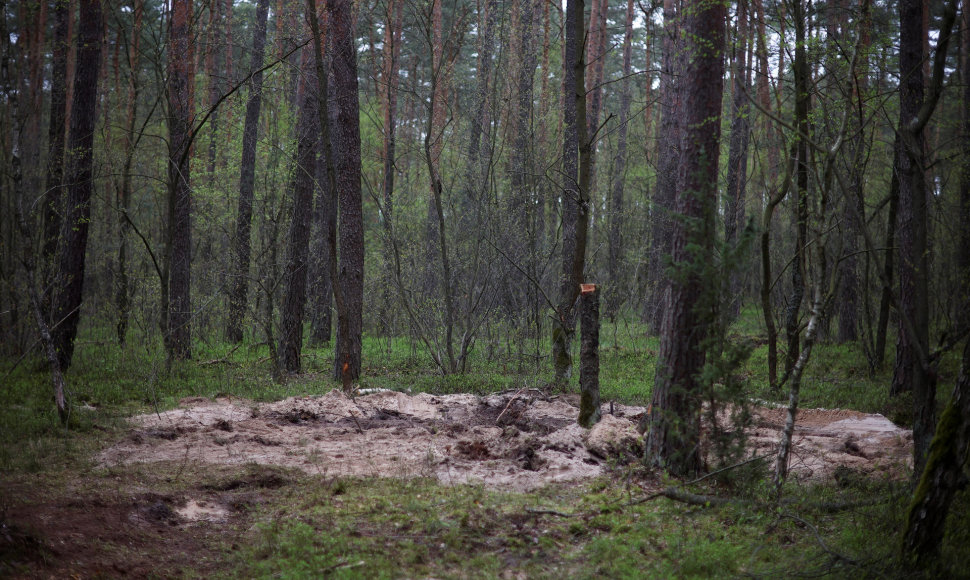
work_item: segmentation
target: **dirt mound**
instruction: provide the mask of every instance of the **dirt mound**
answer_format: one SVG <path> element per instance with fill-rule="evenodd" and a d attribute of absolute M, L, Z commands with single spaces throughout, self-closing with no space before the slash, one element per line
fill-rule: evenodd
<path fill-rule="evenodd" d="M 815 480 L 833 476 L 848 469 L 863 475 L 881 475 L 889 477 L 901 477 L 912 465 L 912 431 L 898 427 L 882 415 L 863 413 L 851 410 L 805 409 L 797 413 L 790 463 L 790 474 L 798 480 Z M 779 432 L 787 418 L 787 409 L 757 409 L 755 425 L 750 434 L 750 444 L 758 454 L 773 452 L 777 447 Z"/>
<path fill-rule="evenodd" d="M 322 396 L 292 398 L 263 405 L 241 400 L 195 398 L 183 400 L 179 409 L 130 419 L 134 426 L 127 439 L 100 454 L 103 464 L 163 461 L 287 466 L 330 476 L 433 477 L 446 484 L 481 483 L 490 487 L 527 491 L 550 483 L 589 479 L 602 473 L 612 450 L 629 449 L 629 441 L 609 442 L 608 435 L 593 454 L 584 442 L 586 430 L 576 425 L 577 408 L 563 397 L 547 397 L 530 392 L 507 393 L 480 398 L 472 395 L 415 395 L 386 391 L 350 398 L 336 389 Z M 643 408 L 614 405 L 609 421 L 617 433 L 629 433 Z M 188 506 L 193 513 L 206 511 L 197 506 Z"/>
<path fill-rule="evenodd" d="M 441 396 L 384 391 L 350 398 L 337 389 L 322 396 L 293 398 L 261 405 L 243 400 L 191 398 L 182 401 L 181 409 L 133 418 L 129 437 L 100 454 L 103 465 L 161 461 L 282 466 L 330 476 L 432 477 L 446 484 L 480 483 L 493 488 L 526 491 L 551 483 L 584 480 L 603 474 L 610 465 L 635 461 L 641 452 L 641 440 L 634 427 L 644 407 L 604 404 L 602 422 L 590 431 L 577 425 L 578 408 L 574 396 L 548 397 L 538 391 L 518 391 L 482 397 L 466 394 Z M 799 413 L 792 455 L 792 474 L 799 479 L 829 478 L 838 466 L 868 473 L 886 472 L 897 476 L 910 460 L 911 432 L 893 426 L 884 417 L 848 411 L 805 410 Z M 756 425 L 749 433 L 753 454 L 769 453 L 775 450 L 785 411 L 778 409 L 758 409 Z M 192 509 L 204 518 L 220 518 L 195 505 Z"/>

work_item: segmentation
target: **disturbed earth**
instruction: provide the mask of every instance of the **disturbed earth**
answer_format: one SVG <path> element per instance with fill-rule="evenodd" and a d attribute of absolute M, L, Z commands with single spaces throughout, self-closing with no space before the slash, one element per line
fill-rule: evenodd
<path fill-rule="evenodd" d="M 551 483 L 579 482 L 601 475 L 609 468 L 635 460 L 641 452 L 641 439 L 635 427 L 645 408 L 608 403 L 602 406 L 603 419 L 590 431 L 577 425 L 576 396 L 547 396 L 536 390 L 523 390 L 487 396 L 418 394 L 384 391 L 350 397 L 336 390 L 322 396 L 290 398 L 279 402 L 258 404 L 238 399 L 185 398 L 176 410 L 131 418 L 132 430 L 127 438 L 102 452 L 98 461 L 106 466 L 162 461 L 189 464 L 267 465 L 294 468 L 325 476 L 430 477 L 446 485 L 476 483 L 495 489 L 526 492 Z M 847 410 L 808 409 L 799 411 L 790 463 L 791 475 L 800 481 L 825 479 L 845 467 L 864 475 L 899 476 L 911 460 L 912 432 L 898 427 L 884 417 Z M 772 454 L 786 416 L 785 409 L 757 408 L 747 441 L 752 455 Z"/>
<path fill-rule="evenodd" d="M 188 398 L 172 411 L 130 418 L 113 443 L 97 452 L 93 464 L 54 482 L 0 475 L 0 577 L 53 578 L 180 576 L 186 569 L 203 576 L 225 573 L 225 562 L 212 556 L 214 549 L 234 551 L 254 541 L 253 507 L 291 501 L 297 472 L 307 473 L 327 486 L 344 477 L 429 478 L 446 485 L 470 483 L 501 491 L 530 491 L 552 484 L 574 486 L 604 474 L 642 465 L 642 439 L 635 427 L 646 408 L 608 403 L 602 406 L 603 417 L 592 430 L 576 424 L 578 397 L 523 389 L 489 396 L 408 394 L 386 390 L 349 397 L 337 390 L 317 397 L 297 397 L 267 404 L 228 398 Z M 881 416 L 846 410 L 805 409 L 799 412 L 790 461 L 791 478 L 800 483 L 854 477 L 893 479 L 906 476 L 911 459 L 912 435 Z M 772 459 L 786 415 L 785 409 L 758 407 L 747 430 L 747 454 Z"/>

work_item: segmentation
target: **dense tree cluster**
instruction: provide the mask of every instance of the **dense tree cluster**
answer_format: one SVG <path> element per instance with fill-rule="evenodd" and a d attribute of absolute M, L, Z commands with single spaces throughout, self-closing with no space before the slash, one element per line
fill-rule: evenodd
<path fill-rule="evenodd" d="M 662 338 L 652 412 L 643 422 L 648 461 L 681 476 L 703 469 L 697 447 L 705 367 L 722 354 L 718 340 L 747 308 L 764 323 L 771 386 L 790 389 L 789 440 L 803 371 L 816 341 L 846 342 L 863 352 L 872 371 L 894 364 L 893 394 L 913 391 L 916 473 L 931 464 L 945 491 L 956 479 L 933 450 L 938 360 L 966 336 L 970 317 L 970 22 L 963 0 L 666 0 L 659 2 L 500 0 L 1 0 L 0 5 L 0 351 L 16 358 L 42 344 L 62 414 L 65 378 L 79 333 L 98 333 L 163 349 L 170 361 L 190 359 L 197 340 L 268 344 L 278 377 L 300 372 L 304 341 L 326 345 L 335 336 L 333 376 L 348 386 L 360 377 L 362 335 L 413 338 L 444 374 L 466 372 L 471 352 L 504 347 L 565 383 L 572 377 L 581 282 L 600 284 L 608 318 L 640 320 Z M 966 456 L 965 372 L 946 416 L 954 462 Z M 788 451 L 783 441 L 775 472 L 783 483 Z"/>

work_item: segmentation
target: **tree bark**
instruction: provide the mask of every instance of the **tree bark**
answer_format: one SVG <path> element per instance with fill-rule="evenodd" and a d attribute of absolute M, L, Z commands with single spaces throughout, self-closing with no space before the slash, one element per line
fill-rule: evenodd
<path fill-rule="evenodd" d="M 592 284 L 584 284 L 581 291 L 580 299 L 581 321 L 581 356 L 580 379 L 581 396 L 578 422 L 583 427 L 590 428 L 600 420 L 599 365 L 599 329 L 600 325 L 599 312 L 599 290 L 597 286 Z"/>
<path fill-rule="evenodd" d="M 811 307 L 812 310 L 805 334 L 805 338 L 790 377 L 789 398 L 785 424 L 782 430 L 778 451 L 776 458 L 773 479 L 776 495 L 780 494 L 781 489 L 788 475 L 790 453 L 797 412 L 799 403 L 800 389 L 802 376 L 810 358 L 818 334 L 820 318 L 823 314 L 824 300 L 821 289 L 821 281 L 816 284 L 814 300 Z"/>
<path fill-rule="evenodd" d="M 613 321 L 624 300 L 624 278 L 621 267 L 624 256 L 623 232 L 624 228 L 624 187 L 626 179 L 627 138 L 631 101 L 632 45 L 634 14 L 634 0 L 628 0 L 627 4 L 623 52 L 623 79 L 620 91 L 620 100 L 619 123 L 616 152 L 613 165 L 612 188 L 609 217 L 608 261 L 609 283 L 606 294 L 606 306 L 607 316 Z"/>
<path fill-rule="evenodd" d="M 549 90 L 550 67 L 551 27 L 550 2 L 541 2 L 542 10 L 542 47 L 540 69 L 539 108 L 540 113 L 537 117 L 537 157 L 540 163 L 545 163 L 549 155 L 549 128 L 548 117 L 545 113 L 550 110 L 550 99 L 555 96 L 555 92 Z M 551 238 L 547 231 L 547 225 L 552 224 L 556 221 L 549 216 L 549 206 L 554 204 L 554 195 L 550 195 L 551 183 L 541 179 L 537 185 L 536 198 L 537 209 L 535 235 L 535 246 L 538 251 L 543 251 Z M 537 300 L 535 308 L 536 316 L 536 357 L 541 350 L 540 339 L 542 332 L 542 312 L 547 305 Z"/>
<path fill-rule="evenodd" d="M 333 282 L 331 261 L 333 253 L 330 248 L 333 237 L 330 232 L 336 230 L 336 221 L 337 207 L 327 182 L 327 161 L 321 147 L 316 160 L 316 197 L 313 212 L 311 228 L 311 250 L 309 260 L 309 271 L 308 288 L 310 304 L 310 344 L 316 346 L 330 344 L 333 326 Z M 315 127 L 319 132 L 319 119 L 313 121 Z"/>
<path fill-rule="evenodd" d="M 447 74 L 444 62 L 444 48 L 442 14 L 442 0 L 431 0 L 431 71 L 431 93 L 428 129 L 425 135 L 425 150 L 430 186 L 427 197 L 425 231 L 424 293 L 428 300 L 433 300 L 439 281 L 445 290 L 447 303 L 451 280 L 447 279 L 447 274 L 441 273 L 445 280 L 439 280 L 436 264 L 445 253 L 446 242 L 443 229 L 438 224 L 437 207 L 440 197 L 440 158 L 443 148 L 444 133 L 447 110 Z"/>
<path fill-rule="evenodd" d="M 519 62 L 514 117 L 511 121 L 513 140 L 513 146 L 510 156 L 510 209 L 508 217 L 510 226 L 507 230 L 516 255 L 525 257 L 528 253 L 522 241 L 526 232 L 532 231 L 534 208 L 531 198 L 532 186 L 533 135 L 532 129 L 534 88 L 533 82 L 538 61 L 536 52 L 533 45 L 535 28 L 535 0 L 519 0 L 519 50 L 522 56 Z M 512 286 L 521 287 L 521 280 L 517 280 Z M 512 277 L 513 281 L 518 278 L 518 271 Z"/>
<path fill-rule="evenodd" d="M 399 75 L 398 71 L 403 20 L 404 0 L 389 0 L 384 33 L 381 101 L 383 106 L 383 146 L 382 150 L 383 166 L 382 198 L 383 254 L 383 270 L 382 291 L 384 295 L 384 313 L 382 317 L 384 335 L 390 339 L 391 325 L 390 288 L 392 284 L 394 219 L 394 198 L 397 110 Z"/>
<path fill-rule="evenodd" d="M 240 165 L 239 194 L 235 234 L 233 239 L 234 261 L 234 271 L 230 282 L 229 313 L 227 322 L 226 337 L 230 343 L 240 343 L 243 339 L 243 328 L 242 323 L 245 317 L 247 303 L 250 265 L 252 206 L 255 187 L 255 172 L 256 152 L 262 96 L 263 74 L 261 70 L 265 52 L 266 31 L 269 0 L 260 0 L 257 5 L 250 70 L 252 74 L 244 124 L 242 154 Z"/>
<path fill-rule="evenodd" d="M 927 210 L 924 168 L 925 146 L 922 126 L 910 130 L 911 120 L 918 118 L 924 102 L 923 42 L 927 32 L 923 25 L 923 0 L 902 0 L 900 4 L 900 107 L 899 128 L 902 145 L 897 162 L 899 177 L 899 222 L 897 231 L 900 283 L 899 291 L 900 323 L 897 340 L 896 363 L 890 392 L 894 395 L 912 390 L 914 398 L 914 474 L 917 478 L 922 473 L 935 421 L 935 383 L 923 367 L 929 347 L 929 333 L 927 237 Z M 912 328 L 911 332 L 906 330 L 907 319 Z"/>
<path fill-rule="evenodd" d="M 133 18 L 132 39 L 128 47 L 127 59 L 129 72 L 125 127 L 124 160 L 117 202 L 122 216 L 120 220 L 118 232 L 118 285 L 116 293 L 116 306 L 118 310 L 118 321 L 116 327 L 117 338 L 120 344 L 125 344 L 128 330 L 131 308 L 128 269 L 128 247 L 127 240 L 130 227 L 128 214 L 131 207 L 132 187 L 132 168 L 135 148 L 138 138 L 135 133 L 139 90 L 140 44 L 144 14 L 144 0 L 136 0 L 133 7 Z"/>
<path fill-rule="evenodd" d="M 795 232 L 794 260 L 791 266 L 791 279 L 792 289 L 786 309 L 785 326 L 787 337 L 787 351 L 783 383 L 789 378 L 798 360 L 800 349 L 800 334 L 799 317 L 805 292 L 806 256 L 808 217 L 809 155 L 808 139 L 809 131 L 809 113 L 811 98 L 809 90 L 811 72 L 807 57 L 807 40 L 806 29 L 808 24 L 802 0 L 798 0 L 792 4 L 792 17 L 795 30 L 795 53 L 793 62 L 795 97 L 795 126 L 798 132 L 795 138 L 795 153 L 796 157 L 795 180 L 796 207 L 792 215 Z"/>
<path fill-rule="evenodd" d="M 68 150 L 66 177 L 67 197 L 59 251 L 57 283 L 54 298 L 54 324 L 52 338 L 58 351 L 61 370 L 67 370 L 71 364 L 83 296 L 86 253 L 91 212 L 91 198 L 93 191 L 93 150 L 97 108 L 97 92 L 101 52 L 102 16 L 100 0 L 82 0 L 79 21 L 77 60 Z"/>
<path fill-rule="evenodd" d="M 970 339 L 965 343 L 962 359 L 962 367 L 950 401 L 941 416 L 930 446 L 926 465 L 909 507 L 902 548 L 903 556 L 918 565 L 928 563 L 937 555 L 944 536 L 949 508 L 965 477 L 963 473 L 970 442 Z"/>
<path fill-rule="evenodd" d="M 290 189 L 293 196 L 293 214 L 288 236 L 288 248 L 284 276 L 285 287 L 281 315 L 279 345 L 278 352 L 281 373 L 299 373 L 301 369 L 301 357 L 303 338 L 303 328 L 307 291 L 310 231 L 316 171 L 316 153 L 318 146 L 318 99 L 312 88 L 314 84 L 312 61 L 312 49 L 304 48 L 301 78 L 303 84 L 302 99 L 297 128 L 297 155 Z"/>
<path fill-rule="evenodd" d="M 937 105 L 943 86 L 946 53 L 956 15 L 956 0 L 952 0 L 946 6 L 933 65 L 933 74 L 929 86 L 925 84 L 923 68 L 923 45 L 928 32 L 921 23 L 922 0 L 903 0 L 900 5 L 900 109 L 899 134 L 903 145 L 897 162 L 899 169 L 899 223 L 897 233 L 900 281 L 899 299 L 900 325 L 897 341 L 897 354 L 891 389 L 892 395 L 912 389 L 914 404 L 914 476 L 919 477 L 923 470 L 935 426 L 935 406 L 936 374 L 929 356 L 929 291 L 928 201 L 926 187 L 925 162 L 926 148 L 923 132 Z M 928 93 L 924 101 L 924 87 L 928 87 Z"/>
<path fill-rule="evenodd" d="M 210 187 L 214 187 L 217 153 L 217 146 L 219 126 L 219 109 L 215 107 L 220 97 L 222 84 L 219 77 L 223 72 L 219 70 L 225 59 L 226 46 L 221 38 L 221 22 L 224 17 L 222 8 L 224 4 L 219 0 L 210 3 L 209 10 L 208 34 L 205 61 L 207 84 L 207 106 L 211 112 L 209 119 L 209 140 L 207 166 L 207 182 Z"/>
<path fill-rule="evenodd" d="M 225 27 L 224 38 L 225 47 L 223 51 L 225 78 L 229 83 L 233 83 L 235 78 L 234 69 L 233 50 L 234 46 L 233 35 L 233 10 L 234 0 L 224 0 L 224 14 L 223 18 Z M 220 0 L 213 0 L 217 2 Z"/>
<path fill-rule="evenodd" d="M 962 20 L 962 43 L 961 78 L 963 85 L 961 121 L 963 157 L 960 178 L 959 224 L 970 224 L 970 0 L 963 0 L 961 12 Z M 970 228 L 962 227 L 960 237 L 958 255 L 959 300 L 954 301 L 954 306 L 958 311 L 955 317 L 961 327 L 970 325 L 970 309 L 960 306 L 970 303 Z"/>
<path fill-rule="evenodd" d="M 603 88 L 607 41 L 607 18 L 608 0 L 593 0 L 590 16 L 588 39 L 589 45 L 587 59 L 587 97 L 586 102 L 587 132 L 588 138 L 591 142 L 590 151 L 590 189 L 595 189 L 597 162 L 596 147 L 602 106 Z"/>
<path fill-rule="evenodd" d="M 731 136 L 729 149 L 725 217 L 725 243 L 730 250 L 735 250 L 745 223 L 745 202 L 747 175 L 748 149 L 750 133 L 748 95 L 748 88 L 746 84 L 747 69 L 746 54 L 747 50 L 748 22 L 747 0 L 737 0 L 736 33 L 734 47 L 734 63 L 732 75 L 733 81 Z M 732 320 L 740 314 L 742 293 L 742 278 L 744 263 L 728 263 L 727 305 L 725 314 L 727 320 Z"/>
<path fill-rule="evenodd" d="M 568 0 L 566 10 L 564 60 L 563 172 L 562 269 L 556 324 L 553 329 L 553 342 L 554 384 L 564 387 L 572 372 L 571 345 L 575 331 L 575 303 L 584 274 L 589 205 L 589 142 L 586 133 L 586 96 L 584 50 L 583 41 L 585 37 L 584 0 Z"/>
<path fill-rule="evenodd" d="M 703 467 L 700 452 L 700 387 L 697 376 L 705 362 L 705 352 L 700 348 L 715 314 L 709 311 L 710 291 L 717 293 L 717 287 L 701 277 L 702 272 L 709 271 L 713 261 L 713 238 L 717 196 L 717 177 L 720 135 L 720 120 L 724 65 L 723 56 L 727 7 L 725 3 L 702 0 L 692 0 L 685 15 L 685 34 L 689 55 L 682 82 L 686 99 L 684 129 L 677 175 L 676 212 L 688 219 L 674 221 L 671 238 L 671 251 L 674 267 L 679 270 L 670 283 L 670 291 L 665 302 L 660 351 L 658 358 L 651 412 L 646 420 L 645 454 L 647 463 L 667 469 L 674 476 L 686 476 L 697 472 Z"/>
<path fill-rule="evenodd" d="M 3 136 L 9 138 L 9 152 L 5 151 L 8 162 L 5 175 L 10 195 L 4 198 L 14 215 L 14 223 L 11 229 L 19 232 L 21 240 L 21 263 L 24 269 L 31 309 L 42 340 L 50 371 L 56 409 L 62 424 L 66 425 L 69 419 L 69 404 L 66 394 L 66 384 L 60 365 L 60 357 L 46 318 L 36 280 L 36 257 L 32 225 L 24 211 L 24 190 L 21 157 L 22 148 L 21 141 L 24 135 L 20 99 L 23 92 L 21 86 L 14 86 L 11 71 L 16 60 L 7 26 L 6 17 L 0 19 L 0 93 L 6 106 L 5 111 L 10 118 L 12 126 L 18 128 Z M 0 1 L 0 12 L 6 16 L 6 5 Z M 13 238 L 3 240 L 13 248 Z M 30 137 L 40 137 L 35 134 Z"/>
<path fill-rule="evenodd" d="M 757 32 L 756 55 L 758 63 L 758 72 L 756 84 L 757 99 L 762 109 L 766 112 L 771 112 L 772 108 L 770 95 L 771 79 L 768 61 L 768 39 L 766 31 L 766 20 L 763 0 L 754 0 L 754 15 L 757 20 Z M 767 155 L 768 161 L 768 171 L 774 171 L 779 165 L 777 149 L 771 145 L 773 140 L 769 137 L 775 132 L 769 119 L 763 117 L 762 133 L 769 143 Z M 751 63 L 752 68 L 755 63 Z"/>
<path fill-rule="evenodd" d="M 676 190 L 676 176 L 683 130 L 683 95 L 680 89 L 679 70 L 683 70 L 683 47 L 680 29 L 680 9 L 682 0 L 664 0 L 663 8 L 664 14 L 662 68 L 660 78 L 660 91 L 661 119 L 658 138 L 657 180 L 651 205 L 651 243 L 648 259 L 647 307 L 651 332 L 659 335 L 662 325 L 664 300 L 669 287 L 666 271 L 671 253 L 671 238 Z"/>
<path fill-rule="evenodd" d="M 479 39 L 478 57 L 476 69 L 475 112 L 469 128 L 468 163 L 466 168 L 465 203 L 468 209 L 467 214 L 471 214 L 475 211 L 471 208 L 480 202 L 487 183 L 486 179 L 490 154 L 488 147 L 490 132 L 490 103 L 489 94 L 492 71 L 495 23 L 499 16 L 498 0 L 486 0 L 484 12 L 480 19 L 480 24 L 483 28 L 483 32 Z M 462 219 L 466 221 L 472 216 L 466 215 Z"/>
<path fill-rule="evenodd" d="M 880 305 L 876 333 L 874 355 L 876 369 L 882 368 L 885 356 L 891 304 L 893 300 L 893 281 L 895 276 L 896 234 L 899 200 L 899 185 L 898 160 L 903 151 L 898 132 L 894 142 L 894 149 L 893 164 L 886 222 L 886 231 L 884 247 L 886 248 L 882 275 L 880 279 L 883 282 L 880 295 Z"/>
<path fill-rule="evenodd" d="M 72 14 L 66 1 L 58 1 L 54 3 L 54 15 L 52 49 L 50 113 L 49 118 L 47 171 L 46 182 L 46 197 L 43 204 L 44 210 L 41 274 L 41 303 L 48 325 L 55 323 L 50 317 L 52 306 L 51 301 L 54 287 L 52 274 L 56 267 L 57 250 L 61 232 L 61 218 L 64 202 L 63 184 L 64 162 L 64 146 L 68 120 L 66 114 L 67 108 L 68 56 L 71 39 L 69 32 Z"/>
<path fill-rule="evenodd" d="M 334 375 L 337 380 L 358 381 L 361 371 L 362 319 L 364 265 L 364 244 L 361 187 L 361 148 L 355 35 L 352 12 L 352 0 L 333 0 L 327 3 L 333 51 L 332 65 L 337 122 L 333 136 L 336 152 L 336 187 L 339 197 L 340 228 L 339 233 L 339 277 L 335 282 L 339 287 L 337 338 L 335 352 Z"/>
<path fill-rule="evenodd" d="M 176 360 L 191 358 L 191 202 L 190 169 L 191 143 L 193 62 L 191 48 L 191 36 L 192 0 L 172 0 L 168 67 L 169 135 L 168 215 L 165 276 L 163 296 L 163 305 L 167 311 L 163 326 L 169 357 Z"/>
<path fill-rule="evenodd" d="M 843 236 L 843 258 L 840 264 L 841 276 L 839 303 L 839 316 L 838 341 L 842 343 L 858 341 L 859 336 L 858 318 L 860 305 L 864 305 L 868 321 L 868 284 L 861 286 L 864 298 L 860 300 L 860 284 L 857 257 L 861 228 L 865 226 L 865 214 L 864 191 L 867 142 L 866 100 L 868 89 L 870 34 L 871 23 L 870 4 L 863 1 L 859 21 L 859 52 L 855 75 L 851 80 L 851 97 L 848 103 L 857 113 L 850 115 L 854 136 L 850 140 L 846 155 L 848 165 L 849 187 L 843 198 L 846 217 Z M 871 343 L 867 340 L 864 344 L 871 363 L 874 357 L 868 352 Z M 844 8 L 839 20 L 842 27 L 846 26 Z M 864 268 L 864 280 L 868 279 L 868 256 Z"/>

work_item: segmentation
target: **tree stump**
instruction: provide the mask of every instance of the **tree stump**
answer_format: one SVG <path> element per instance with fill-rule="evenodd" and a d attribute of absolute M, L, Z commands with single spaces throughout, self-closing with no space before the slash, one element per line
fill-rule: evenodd
<path fill-rule="evenodd" d="M 586 428 L 590 428 L 600 420 L 599 371 L 599 290 L 596 284 L 582 284 L 580 296 L 581 324 L 581 345 L 580 378 L 581 397 L 580 404 L 579 424 Z"/>

